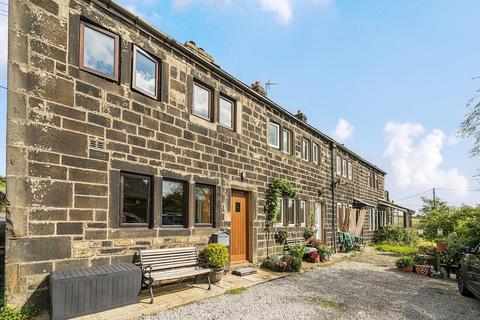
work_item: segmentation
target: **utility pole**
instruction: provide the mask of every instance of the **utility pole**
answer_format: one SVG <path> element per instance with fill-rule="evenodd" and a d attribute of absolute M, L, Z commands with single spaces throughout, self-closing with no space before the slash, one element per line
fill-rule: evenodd
<path fill-rule="evenodd" d="M 433 209 L 437 208 L 436 207 L 436 197 L 435 188 L 433 188 Z"/>

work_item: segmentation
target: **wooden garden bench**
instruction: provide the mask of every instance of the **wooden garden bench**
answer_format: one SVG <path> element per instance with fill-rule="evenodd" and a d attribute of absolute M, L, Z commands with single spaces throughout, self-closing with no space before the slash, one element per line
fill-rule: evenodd
<path fill-rule="evenodd" d="M 290 246 L 295 244 L 298 243 L 305 245 L 307 248 L 307 253 L 316 252 L 317 250 L 317 249 L 312 247 L 308 247 L 307 244 L 306 240 L 302 237 L 298 237 L 300 238 L 287 238 L 284 244 L 284 251 L 288 252 L 289 250 L 290 252 Z"/>
<path fill-rule="evenodd" d="M 183 248 L 156 249 L 150 250 L 139 250 L 140 265 L 143 275 L 143 284 L 149 289 L 151 299 L 150 303 L 153 304 L 153 287 L 155 283 L 164 281 L 177 280 L 181 281 L 188 278 L 194 278 L 195 284 L 199 276 L 206 276 L 208 280 L 208 290 L 211 290 L 210 274 L 212 270 L 204 266 L 200 261 L 195 247 L 185 247 Z"/>

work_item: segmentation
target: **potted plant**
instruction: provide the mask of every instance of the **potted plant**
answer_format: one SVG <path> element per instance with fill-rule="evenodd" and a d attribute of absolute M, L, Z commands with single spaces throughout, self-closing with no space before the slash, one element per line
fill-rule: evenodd
<path fill-rule="evenodd" d="M 286 240 L 288 237 L 288 232 L 285 230 L 281 230 L 276 233 L 275 234 L 275 239 L 276 243 L 281 244 L 283 244 Z"/>
<path fill-rule="evenodd" d="M 309 242 L 314 239 L 315 231 L 311 228 L 306 228 L 304 231 L 303 236 L 306 241 Z"/>
<path fill-rule="evenodd" d="M 215 283 L 220 282 L 223 274 L 225 265 L 228 263 L 228 249 L 225 245 L 213 243 L 214 244 L 209 244 L 204 248 L 203 252 L 203 256 L 207 263 L 209 267 L 213 270 L 210 276 L 211 283 Z"/>
<path fill-rule="evenodd" d="M 398 268 L 405 272 L 413 272 L 413 266 L 415 262 L 413 258 L 410 256 L 405 256 L 398 258 L 395 262 L 395 263 L 397 267 Z"/>
<path fill-rule="evenodd" d="M 430 272 L 430 265 L 415 265 L 415 270 L 418 275 L 425 276 L 429 276 Z"/>
<path fill-rule="evenodd" d="M 317 252 L 311 252 L 310 255 L 310 261 L 314 263 L 319 263 L 320 261 L 320 254 Z"/>
<path fill-rule="evenodd" d="M 332 253 L 332 251 L 330 247 L 324 245 L 320 245 L 322 246 L 317 247 L 317 251 L 320 255 L 320 258 L 322 262 L 329 261 L 331 257 Z"/>

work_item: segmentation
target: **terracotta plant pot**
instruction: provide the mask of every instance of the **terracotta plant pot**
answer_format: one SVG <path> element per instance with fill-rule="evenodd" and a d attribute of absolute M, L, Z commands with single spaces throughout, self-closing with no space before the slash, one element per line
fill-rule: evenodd
<path fill-rule="evenodd" d="M 415 269 L 417 274 L 423 276 L 429 276 L 430 272 L 430 266 L 428 265 L 415 265 Z"/>
<path fill-rule="evenodd" d="M 222 268 L 220 269 L 213 269 L 213 270 L 210 274 L 210 280 L 212 284 L 220 282 L 222 278 L 223 272 L 224 274 L 224 269 Z"/>
<path fill-rule="evenodd" d="M 412 265 L 408 265 L 402 268 L 400 269 L 404 272 L 413 272 L 414 266 Z"/>
<path fill-rule="evenodd" d="M 442 252 L 446 251 L 447 247 L 447 243 L 444 241 L 439 241 L 436 243 L 437 251 Z"/>

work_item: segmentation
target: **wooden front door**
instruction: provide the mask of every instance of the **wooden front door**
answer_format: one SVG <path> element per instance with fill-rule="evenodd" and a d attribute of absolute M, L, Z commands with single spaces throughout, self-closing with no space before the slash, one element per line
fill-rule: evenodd
<path fill-rule="evenodd" d="M 236 191 L 232 191 L 231 204 L 231 244 L 230 249 L 231 259 L 231 263 L 248 261 L 248 241 L 249 237 L 248 232 L 248 211 L 249 213 L 248 195 L 246 192 Z"/>

